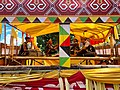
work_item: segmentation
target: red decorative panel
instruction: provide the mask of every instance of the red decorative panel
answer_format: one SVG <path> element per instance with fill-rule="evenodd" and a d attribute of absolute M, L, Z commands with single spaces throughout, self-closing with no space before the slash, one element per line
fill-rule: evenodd
<path fill-rule="evenodd" d="M 119 15 L 120 13 L 120 0 L 0 0 L 0 15 Z"/>

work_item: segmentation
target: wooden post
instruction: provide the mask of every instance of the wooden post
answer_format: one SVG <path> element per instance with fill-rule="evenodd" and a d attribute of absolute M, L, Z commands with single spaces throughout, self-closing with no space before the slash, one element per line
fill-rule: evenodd
<path fill-rule="evenodd" d="M 2 28 L 2 23 L 0 23 L 0 40 L 1 40 Z M 0 57 L 2 54 L 2 43 L 0 43 Z"/>
<path fill-rule="evenodd" d="M 113 36 L 114 30 L 112 26 L 111 31 L 110 42 L 111 54 L 111 58 L 114 54 L 114 41 Z"/>
<path fill-rule="evenodd" d="M 0 57 L 2 54 L 2 43 L 0 43 Z"/>
<path fill-rule="evenodd" d="M 104 51 L 104 44 L 102 47 L 102 51 L 103 55 L 105 54 Z"/>
<path fill-rule="evenodd" d="M 24 43 L 24 32 L 22 32 L 22 43 Z"/>
<path fill-rule="evenodd" d="M 17 42 L 18 42 L 16 38 L 16 47 L 15 46 L 16 54 L 17 57 L 18 53 L 18 45 L 17 47 L 18 43 Z"/>
<path fill-rule="evenodd" d="M 115 45 L 115 55 L 117 58 L 118 54 L 118 45 Z"/>

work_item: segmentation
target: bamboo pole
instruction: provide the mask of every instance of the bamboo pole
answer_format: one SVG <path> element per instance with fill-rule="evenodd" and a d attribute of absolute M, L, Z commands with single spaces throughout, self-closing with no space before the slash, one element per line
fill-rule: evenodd
<path fill-rule="evenodd" d="M 4 48 L 5 60 L 5 65 L 7 65 L 6 54 L 6 23 L 4 23 Z"/>

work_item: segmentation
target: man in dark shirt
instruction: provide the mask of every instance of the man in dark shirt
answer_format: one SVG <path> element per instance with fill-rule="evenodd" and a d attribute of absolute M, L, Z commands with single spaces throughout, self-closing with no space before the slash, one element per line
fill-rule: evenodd
<path fill-rule="evenodd" d="M 24 42 L 21 46 L 19 53 L 20 56 L 27 56 L 28 54 L 28 44 L 27 46 L 28 42 L 31 42 L 30 37 L 25 37 L 26 42 Z"/>

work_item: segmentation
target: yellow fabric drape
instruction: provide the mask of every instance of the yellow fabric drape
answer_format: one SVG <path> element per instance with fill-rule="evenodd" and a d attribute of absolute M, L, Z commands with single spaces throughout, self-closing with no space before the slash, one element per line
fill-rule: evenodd
<path fill-rule="evenodd" d="M 35 49 L 39 51 L 41 50 L 37 47 L 37 38 L 35 36 L 32 42 L 32 49 Z"/>
<path fill-rule="evenodd" d="M 103 83 L 114 84 L 120 84 L 120 68 L 105 68 L 103 69 L 93 69 L 85 70 L 81 70 L 83 74 L 87 79 L 99 82 Z"/>
<path fill-rule="evenodd" d="M 115 43 L 116 43 L 112 34 L 111 33 L 110 40 L 110 47 L 113 48 Z"/>
<path fill-rule="evenodd" d="M 32 81 L 39 80 L 43 78 L 58 78 L 60 84 L 61 90 L 63 90 L 63 86 L 64 88 L 64 84 L 66 86 L 66 89 L 69 89 L 69 83 L 67 79 L 67 77 L 69 77 L 74 74 L 78 72 L 79 71 L 81 71 L 86 78 L 86 90 L 94 90 L 93 88 L 95 88 L 95 90 L 101 90 L 105 90 L 105 83 L 109 84 L 113 84 L 114 90 L 119 90 L 120 78 L 120 68 L 104 68 L 100 69 L 96 69 L 80 70 L 61 70 L 61 72 L 57 71 L 59 70 L 55 70 L 47 73 L 40 72 L 42 73 L 30 74 L 22 74 L 16 75 L 11 77 L 11 74 L 6 74 L 0 77 L 0 81 L 1 81 L 0 83 L 4 83 L 19 82 L 23 82 Z M 63 80 L 66 82 L 65 83 L 65 84 L 64 83 L 63 85 Z M 61 77 L 60 77 L 59 79 L 59 72 L 60 74 Z M 62 77 L 66 79 L 65 80 L 63 79 L 61 78 Z"/>
<path fill-rule="evenodd" d="M 115 39 L 119 39 L 117 27 L 115 25 L 114 27 L 114 33 Z"/>
<path fill-rule="evenodd" d="M 86 80 L 86 90 L 93 90 L 93 88 L 92 81 L 87 79 Z"/>
<path fill-rule="evenodd" d="M 59 80 L 60 90 L 64 90 L 64 85 L 63 80 L 60 76 Z"/>
<path fill-rule="evenodd" d="M 2 34 L 2 23 L 0 23 L 0 34 Z"/>
<path fill-rule="evenodd" d="M 65 80 L 65 86 L 66 90 L 70 90 L 70 85 L 66 77 Z"/>
<path fill-rule="evenodd" d="M 44 65 L 47 66 L 55 65 L 59 65 L 59 60 L 44 60 Z"/>
<path fill-rule="evenodd" d="M 119 84 L 115 84 L 113 85 L 114 89 L 115 90 L 119 90 Z"/>
<path fill-rule="evenodd" d="M 12 28 L 11 35 L 12 36 L 17 39 L 17 34 L 15 30 L 13 29 L 15 28 Z"/>
<path fill-rule="evenodd" d="M 94 86 L 95 90 L 97 90 L 97 85 L 95 81 L 93 81 Z"/>
<path fill-rule="evenodd" d="M 114 23 L 110 24 L 106 23 L 102 24 L 98 23 L 99 24 L 91 23 L 74 23 L 70 24 L 70 33 L 76 35 L 88 37 L 88 38 L 92 36 L 96 36 L 95 37 L 97 40 L 99 36 L 99 38 L 104 38 L 102 34 L 101 33 L 105 34 L 103 35 L 106 36 L 111 27 L 115 27 L 114 29 L 116 29 L 114 33 L 117 33 L 117 31 L 116 27 L 114 26 L 118 25 Z M 38 36 L 52 33 L 59 32 L 59 24 L 55 23 L 54 24 L 52 23 L 26 23 L 28 24 L 24 23 L 20 24 L 22 23 L 11 23 L 12 25 L 16 27 L 23 32 L 25 32 L 32 36 Z M 117 39 L 117 34 L 116 37 Z"/>
<path fill-rule="evenodd" d="M 93 80 L 94 84 L 93 82 L 95 89 L 96 90 L 106 90 L 105 87 L 105 83 L 109 84 L 113 84 L 114 90 L 119 90 L 120 78 L 120 68 L 104 68 L 102 69 L 93 69 L 85 70 L 81 70 L 84 75 L 86 78 L 86 90 L 93 90 L 91 83 Z"/>
<path fill-rule="evenodd" d="M 105 84 L 100 82 L 97 82 L 97 89 L 95 90 L 107 90 L 105 88 Z"/>

